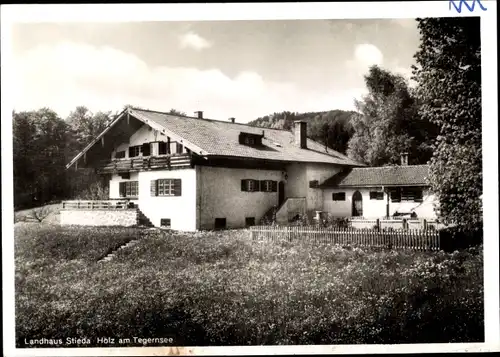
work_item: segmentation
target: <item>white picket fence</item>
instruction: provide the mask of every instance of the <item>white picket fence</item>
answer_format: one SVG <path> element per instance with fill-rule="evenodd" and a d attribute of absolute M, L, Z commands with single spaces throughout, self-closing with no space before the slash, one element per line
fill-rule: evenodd
<path fill-rule="evenodd" d="M 252 240 L 289 241 L 302 241 L 321 244 L 323 243 L 338 244 L 344 246 L 353 246 L 421 250 L 428 250 L 435 251 L 440 250 L 440 236 L 438 231 L 432 230 L 417 230 L 413 229 L 387 230 L 363 229 L 336 229 L 313 226 L 252 226 L 250 229 Z"/>

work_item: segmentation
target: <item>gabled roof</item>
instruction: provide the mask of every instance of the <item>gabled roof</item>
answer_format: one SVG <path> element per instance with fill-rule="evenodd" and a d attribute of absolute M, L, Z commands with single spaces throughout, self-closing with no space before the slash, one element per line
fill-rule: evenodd
<path fill-rule="evenodd" d="M 333 176 L 321 184 L 320 187 L 324 188 L 347 187 L 364 187 L 387 186 L 430 186 L 427 179 L 429 172 L 429 165 L 408 165 L 406 166 L 365 167 L 348 169 Z"/>
<path fill-rule="evenodd" d="M 183 143 L 195 153 L 201 156 L 233 157 L 253 159 L 275 160 L 277 161 L 327 163 L 351 166 L 364 166 L 364 164 L 357 162 L 338 152 L 331 149 L 325 150 L 324 145 L 307 138 L 307 149 L 302 149 L 294 144 L 294 134 L 287 130 L 261 128 L 239 123 L 174 115 L 166 113 L 133 108 L 128 108 L 121 117 L 122 121 L 127 114 L 168 135 L 177 139 L 181 138 Z M 259 135 L 265 134 L 262 140 L 262 146 L 248 146 L 239 143 L 239 136 L 242 132 Z M 79 154 L 67 167 L 71 166 L 87 150 L 98 141 L 95 141 Z"/>
<path fill-rule="evenodd" d="M 307 149 L 302 149 L 295 145 L 293 133 L 287 130 L 261 128 L 248 125 L 223 121 L 171 115 L 166 113 L 130 108 L 129 114 L 141 120 L 149 120 L 167 129 L 204 150 L 208 155 L 246 158 L 301 162 L 329 163 L 354 166 L 365 166 L 336 151 L 329 149 L 326 153 L 324 145 L 309 139 L 307 141 Z M 238 139 L 241 132 L 259 135 L 263 134 L 262 147 L 253 147 L 240 144 Z"/>

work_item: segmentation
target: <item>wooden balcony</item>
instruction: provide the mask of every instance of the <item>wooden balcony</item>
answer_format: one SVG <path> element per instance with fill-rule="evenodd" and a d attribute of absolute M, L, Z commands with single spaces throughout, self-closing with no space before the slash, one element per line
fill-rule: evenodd
<path fill-rule="evenodd" d="M 114 159 L 101 162 L 98 168 L 98 172 L 104 174 L 126 172 L 132 172 L 145 171 L 159 169 L 166 169 L 171 170 L 188 168 L 192 167 L 191 155 L 187 153 L 183 154 L 161 156 L 139 157 L 124 159 Z"/>

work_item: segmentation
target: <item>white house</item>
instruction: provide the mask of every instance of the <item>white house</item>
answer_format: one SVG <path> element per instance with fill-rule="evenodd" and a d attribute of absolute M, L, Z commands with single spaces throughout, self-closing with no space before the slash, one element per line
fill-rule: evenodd
<path fill-rule="evenodd" d="M 154 226 L 190 231 L 202 229 L 235 228 L 256 224 L 273 210 L 278 220 L 285 221 L 299 213 L 325 211 L 340 216 L 363 215 L 372 217 L 386 215 L 386 192 L 401 186 L 400 202 L 391 203 L 388 213 L 418 209 L 428 199 L 427 188 L 420 194 L 417 187 L 426 187 L 426 166 L 403 166 L 396 168 L 365 168 L 359 163 L 306 137 L 306 122 L 296 121 L 293 131 L 263 128 L 236 123 L 232 117 L 227 121 L 205 119 L 200 111 L 197 117 L 187 117 L 140 109 L 130 108 L 123 111 L 101 134 L 69 163 L 66 168 L 93 167 L 109 179 L 110 199 L 129 199 Z M 390 178 L 399 177 L 415 177 L 414 181 L 382 180 L 356 181 L 364 177 L 386 177 Z M 416 187 L 414 193 L 409 194 L 408 187 Z M 396 170 L 398 174 L 384 174 L 391 170 Z M 431 215 L 426 207 L 422 214 Z"/>

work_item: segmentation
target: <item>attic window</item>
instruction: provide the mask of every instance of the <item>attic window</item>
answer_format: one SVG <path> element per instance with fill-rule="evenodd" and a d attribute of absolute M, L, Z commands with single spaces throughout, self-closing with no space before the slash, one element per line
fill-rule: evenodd
<path fill-rule="evenodd" d="M 248 146 L 257 146 L 262 145 L 262 135 L 261 135 L 250 133 L 241 132 L 239 135 L 239 143 Z"/>

